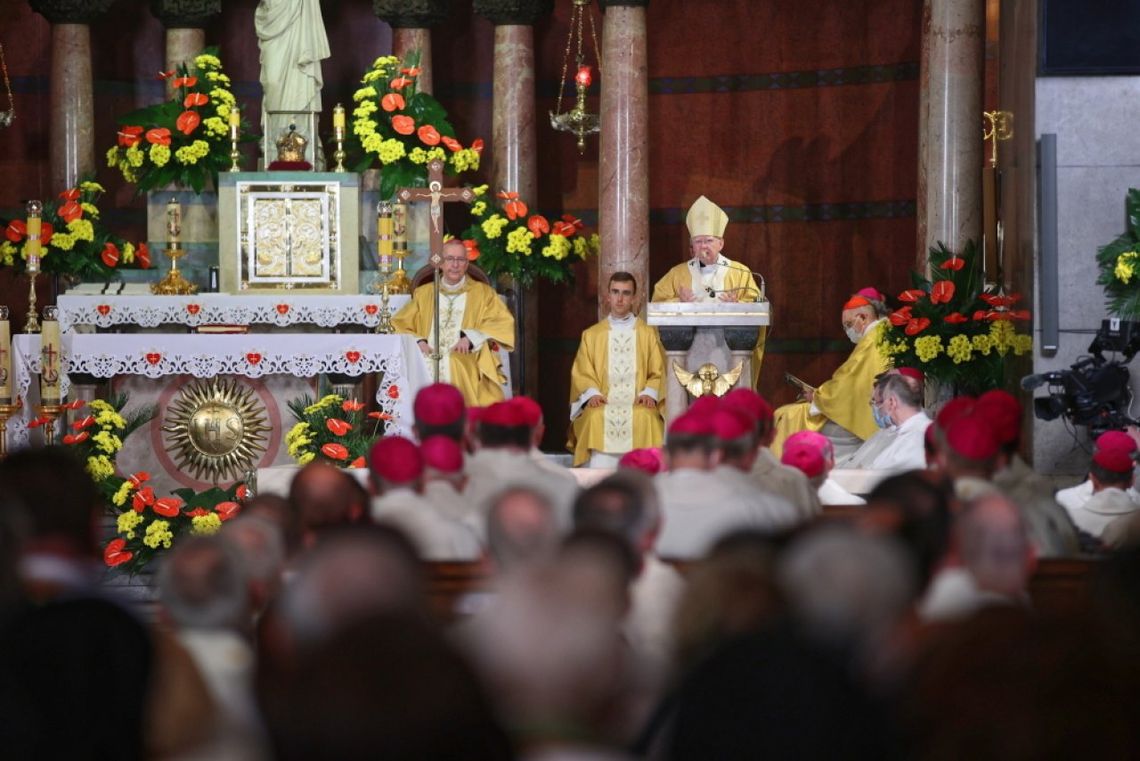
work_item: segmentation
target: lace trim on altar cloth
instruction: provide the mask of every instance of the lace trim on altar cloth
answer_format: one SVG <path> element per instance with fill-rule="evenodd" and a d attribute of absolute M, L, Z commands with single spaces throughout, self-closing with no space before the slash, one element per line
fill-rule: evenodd
<path fill-rule="evenodd" d="M 633 409 L 637 371 L 636 331 L 610 330 L 608 340 L 608 372 L 609 388 L 604 416 L 604 451 L 613 453 L 630 451 L 633 447 Z"/>
<path fill-rule="evenodd" d="M 262 324 L 283 327 L 307 325 L 329 328 L 347 324 L 375 327 L 379 325 L 382 307 L 380 296 L 292 295 L 287 294 L 268 296 L 209 294 L 190 296 L 94 296 L 65 294 L 59 298 L 59 318 L 61 330 L 66 333 L 78 326 L 105 328 L 128 325 L 152 329 L 166 324 L 193 327 L 208 325 L 245 325 Z M 388 307 L 392 315 L 410 299 L 407 295 L 390 296 Z"/>

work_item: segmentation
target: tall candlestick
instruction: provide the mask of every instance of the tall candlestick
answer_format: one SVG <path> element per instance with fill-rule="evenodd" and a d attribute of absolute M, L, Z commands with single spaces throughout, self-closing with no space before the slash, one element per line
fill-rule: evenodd
<path fill-rule="evenodd" d="M 27 257 L 26 264 L 26 270 L 29 276 L 29 288 L 28 309 L 25 329 L 25 333 L 37 333 L 40 329 L 36 307 L 35 279 L 40 270 L 40 263 L 41 245 L 40 238 L 42 227 L 41 217 L 43 206 L 39 200 L 31 200 L 26 203 L 26 230 L 28 238 L 26 246 Z"/>
<path fill-rule="evenodd" d="M 337 104 L 333 110 L 333 120 L 334 136 L 338 139 L 343 139 L 346 126 L 346 117 L 344 108 L 341 104 Z"/>
<path fill-rule="evenodd" d="M 60 400 L 60 383 L 61 351 L 60 330 L 55 307 L 47 307 L 44 311 L 44 315 L 41 338 L 41 357 L 40 394 L 41 402 L 45 404 L 58 404 Z"/>
<path fill-rule="evenodd" d="M 390 272 L 393 252 L 393 235 L 394 225 L 392 213 L 392 203 L 385 201 L 380 201 L 377 206 L 377 248 L 381 272 Z"/>
<path fill-rule="evenodd" d="M 11 400 L 11 344 L 8 306 L 0 306 L 0 404 L 9 404 Z"/>
<path fill-rule="evenodd" d="M 240 110 L 235 104 L 231 109 L 229 117 L 231 148 L 230 156 L 231 162 L 230 172 L 236 172 L 240 171 L 240 152 L 238 146 L 240 135 Z"/>
<path fill-rule="evenodd" d="M 167 224 L 167 239 L 168 247 L 174 249 L 180 248 L 181 216 L 181 205 L 175 198 L 171 198 L 167 206 L 166 218 Z"/>
<path fill-rule="evenodd" d="M 231 108 L 229 116 L 229 122 L 231 139 L 236 141 L 239 137 L 240 119 L 240 110 L 236 105 Z"/>

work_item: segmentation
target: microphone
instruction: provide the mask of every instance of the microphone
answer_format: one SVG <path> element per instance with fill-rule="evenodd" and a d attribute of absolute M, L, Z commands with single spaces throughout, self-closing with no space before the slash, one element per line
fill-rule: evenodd
<path fill-rule="evenodd" d="M 725 263 L 718 261 L 710 265 L 706 264 L 701 264 L 698 266 L 709 266 L 722 267 L 728 269 L 741 270 L 746 271 L 754 277 L 759 279 L 760 287 L 757 297 L 758 301 L 766 301 L 766 281 L 763 275 L 759 272 L 750 270 L 742 264 L 738 262 Z M 748 286 L 740 288 L 732 289 L 727 289 L 720 291 L 710 292 L 710 296 L 716 293 L 721 293 L 730 292 L 738 290 L 745 290 L 756 291 Z"/>

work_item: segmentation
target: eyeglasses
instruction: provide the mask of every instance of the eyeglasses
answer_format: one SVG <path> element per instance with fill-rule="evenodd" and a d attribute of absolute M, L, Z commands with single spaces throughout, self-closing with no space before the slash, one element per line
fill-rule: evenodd
<path fill-rule="evenodd" d="M 441 260 L 446 264 L 453 264 L 466 263 L 468 259 L 461 257 L 445 257 Z"/>

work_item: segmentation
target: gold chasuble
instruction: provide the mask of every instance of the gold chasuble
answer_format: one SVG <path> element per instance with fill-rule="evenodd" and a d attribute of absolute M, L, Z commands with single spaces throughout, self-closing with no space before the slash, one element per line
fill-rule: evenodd
<path fill-rule="evenodd" d="M 665 353 L 656 330 L 632 315 L 626 324 L 620 319 L 615 327 L 607 318 L 585 330 L 572 368 L 570 397 L 571 426 L 567 446 L 572 453 L 574 467 L 583 464 L 591 457 L 591 451 L 619 455 L 634 449 L 660 446 L 663 441 L 664 424 L 662 416 L 665 388 Z M 635 403 L 640 395 L 650 395 L 658 401 L 655 410 Z M 599 394 L 607 398 L 607 404 L 596 407 L 586 406 L 590 398 Z"/>
<path fill-rule="evenodd" d="M 879 429 L 872 415 L 869 402 L 872 396 L 875 377 L 889 369 L 889 363 L 880 352 L 878 343 L 884 326 L 881 320 L 868 328 L 845 362 L 838 368 L 830 379 L 819 386 L 815 393 L 813 403 L 801 402 L 780 406 L 775 413 L 776 436 L 771 448 L 775 455 L 781 455 L 783 441 L 793 433 L 803 430 L 820 431 L 829 419 L 861 439 L 866 440 Z M 810 412 L 813 404 L 820 413 L 815 415 Z"/>
<path fill-rule="evenodd" d="M 717 295 L 708 292 L 732 291 L 740 302 L 754 302 L 758 300 L 760 291 L 750 271 L 742 264 L 720 255 L 717 266 L 701 268 L 695 258 L 673 267 L 655 284 L 651 301 L 656 302 L 679 302 L 678 292 L 682 286 L 691 289 L 698 302 L 713 302 L 718 300 Z M 761 326 L 752 359 L 752 388 L 756 387 L 764 352 L 767 328 Z"/>
<path fill-rule="evenodd" d="M 440 300 L 440 342 L 434 334 L 434 303 L 433 285 L 429 283 L 416 288 L 411 300 L 393 316 L 392 323 L 396 332 L 427 340 L 433 351 L 438 343 L 445 348 L 440 364 L 440 381 L 452 384 L 461 391 L 468 406 L 484 406 L 504 399 L 502 386 L 506 381 L 498 354 L 498 348 L 513 349 L 515 334 L 514 318 L 493 289 L 480 282 L 465 277 L 453 290 L 442 282 Z M 451 351 L 463 334 L 473 343 L 471 353 L 463 354 Z M 424 358 L 428 363 L 430 372 L 431 358 Z"/>

